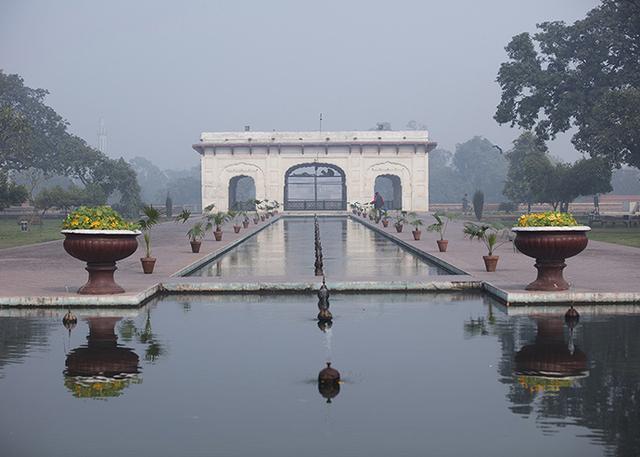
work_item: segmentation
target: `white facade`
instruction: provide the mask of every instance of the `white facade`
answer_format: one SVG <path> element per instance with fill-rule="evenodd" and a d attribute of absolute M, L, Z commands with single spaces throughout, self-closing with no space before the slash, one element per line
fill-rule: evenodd
<path fill-rule="evenodd" d="M 402 209 L 412 211 L 428 211 L 428 153 L 436 147 L 436 143 L 428 141 L 428 131 L 362 131 L 340 132 L 225 132 L 203 133 L 199 142 L 192 147 L 201 154 L 202 186 L 202 203 L 204 207 L 214 203 L 219 210 L 227 210 L 229 205 L 230 183 L 233 177 L 244 176 L 252 178 L 255 184 L 256 198 L 272 200 L 284 203 L 288 194 L 291 200 L 291 190 L 285 191 L 287 172 L 293 167 L 303 164 L 326 164 L 340 169 L 344 174 L 345 201 L 365 203 L 372 200 L 376 178 L 385 174 L 401 184 L 401 197 Z"/>

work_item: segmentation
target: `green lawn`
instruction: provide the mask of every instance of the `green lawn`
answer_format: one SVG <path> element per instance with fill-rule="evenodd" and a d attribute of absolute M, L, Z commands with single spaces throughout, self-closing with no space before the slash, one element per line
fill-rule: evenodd
<path fill-rule="evenodd" d="M 592 227 L 592 229 L 589 233 L 589 239 L 607 242 L 640 248 L 640 227 L 632 227 L 628 228 L 621 226 L 615 227 L 606 227 L 602 228 L 598 227 Z"/>
<path fill-rule="evenodd" d="M 54 240 L 64 238 L 60 233 L 61 220 L 51 219 L 44 219 L 42 225 L 35 225 L 31 227 L 30 231 L 21 233 L 19 225 L 15 219 L 0 219 L 0 249 L 5 248 L 31 244 Z"/>

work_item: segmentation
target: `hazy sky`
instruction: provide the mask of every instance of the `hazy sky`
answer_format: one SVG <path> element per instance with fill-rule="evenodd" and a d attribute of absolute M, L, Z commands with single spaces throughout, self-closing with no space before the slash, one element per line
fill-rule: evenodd
<path fill-rule="evenodd" d="M 495 80 L 499 65 L 506 58 L 504 47 L 515 33 L 535 30 L 535 24 L 547 20 L 575 21 L 600 2 L 593 0 L 528 0 L 354 1 L 256 0 L 252 1 L 0 0 L 0 66 L 5 72 L 21 74 L 28 86 L 49 89 L 48 103 L 71 123 L 71 131 L 96 146 L 99 118 L 104 118 L 108 132 L 109 155 L 130 158 L 141 154 L 163 167 L 184 168 L 197 164 L 198 154 L 190 148 L 202 131 L 241 130 L 247 123 L 254 130 L 317 130 L 319 112 L 324 113 L 323 130 L 369 129 L 379 121 L 390 121 L 394 129 L 402 129 L 411 119 L 427 125 L 432 139 L 448 150 L 478 134 L 507 149 L 518 131 L 497 124 L 492 118 L 501 93 Z M 551 153 L 567 159 L 578 157 L 566 137 L 554 143 Z"/>

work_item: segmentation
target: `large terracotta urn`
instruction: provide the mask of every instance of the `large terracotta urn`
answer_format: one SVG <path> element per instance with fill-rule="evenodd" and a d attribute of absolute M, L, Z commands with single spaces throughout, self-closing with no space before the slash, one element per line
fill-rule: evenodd
<path fill-rule="evenodd" d="M 539 291 L 561 291 L 569 289 L 569 283 L 563 278 L 563 271 L 566 266 L 565 259 L 577 255 L 586 248 L 588 241 L 586 233 L 591 229 L 587 226 L 562 226 L 560 227 L 515 227 L 511 230 L 517 234 L 513 244 L 519 251 L 528 256 L 536 259 L 535 266 L 538 271 L 536 280 L 526 286 L 526 290 Z"/>
<path fill-rule="evenodd" d="M 132 255 L 138 248 L 137 236 L 142 232 L 126 230 L 62 230 L 65 237 L 63 245 L 65 250 L 72 256 L 87 263 L 86 269 L 89 275 L 87 283 L 78 290 L 78 294 L 89 294 L 93 295 L 121 293 L 125 290 L 114 281 L 114 274 L 117 269 L 116 262 Z"/>

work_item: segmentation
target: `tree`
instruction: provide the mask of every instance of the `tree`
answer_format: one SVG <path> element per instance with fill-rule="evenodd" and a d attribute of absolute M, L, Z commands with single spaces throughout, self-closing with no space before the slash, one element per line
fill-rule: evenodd
<path fill-rule="evenodd" d="M 545 194 L 553 170 L 553 166 L 548 156 L 546 144 L 531 132 L 524 132 L 515 140 L 513 149 L 505 154 L 509 162 L 503 194 L 515 203 L 526 203 L 530 212 L 531 204 L 545 200 Z"/>
<path fill-rule="evenodd" d="M 171 218 L 172 217 L 173 209 L 173 203 L 169 192 L 168 191 L 167 196 L 165 202 L 165 212 L 167 216 L 167 217 Z"/>
<path fill-rule="evenodd" d="M 51 108 L 42 103 L 48 92 L 43 89 L 34 89 L 24 86 L 22 78 L 17 75 L 8 75 L 0 70 L 0 138 L 0 168 L 18 170 L 31 167 L 38 168 L 47 173 L 52 173 L 60 170 L 64 161 L 61 155 L 60 143 L 65 139 L 67 122 Z"/>
<path fill-rule="evenodd" d="M 482 189 L 488 201 L 501 201 L 508 164 L 507 160 L 491 142 L 485 138 L 476 136 L 469 140 L 456 146 L 456 151 L 453 157 L 453 166 L 457 170 L 463 189 L 460 189 L 460 193 L 471 193 L 478 189 Z"/>
<path fill-rule="evenodd" d="M 9 180 L 6 174 L 0 171 L 0 211 L 11 205 L 18 205 L 24 202 L 28 197 L 26 188 L 23 186 L 17 185 L 10 181 Z"/>
<path fill-rule="evenodd" d="M 167 192 L 168 179 L 167 174 L 153 163 L 147 159 L 142 157 L 133 157 L 129 162 L 136 173 L 137 179 L 141 189 L 141 197 L 147 204 L 160 204 L 165 196 Z"/>
<path fill-rule="evenodd" d="M 58 208 L 67 211 L 72 208 L 83 205 L 92 206 L 103 205 L 106 201 L 106 196 L 98 186 L 90 186 L 86 188 L 81 188 L 76 186 L 72 186 L 66 189 L 60 186 L 55 186 L 48 189 L 43 190 L 33 199 L 34 206 L 42 211 L 42 217 L 50 208 Z"/>
<path fill-rule="evenodd" d="M 476 190 L 473 195 L 472 201 L 473 205 L 474 213 L 476 217 L 479 222 L 482 218 L 485 198 L 482 190 Z"/>
<path fill-rule="evenodd" d="M 544 192 L 543 201 L 552 205 L 554 210 L 558 209 L 564 212 L 568 212 L 569 204 L 580 196 L 591 195 L 599 193 L 609 193 L 612 189 L 611 183 L 612 173 L 609 164 L 601 158 L 583 158 L 572 164 L 562 163 L 555 164 L 547 182 L 547 188 Z"/>
<path fill-rule="evenodd" d="M 534 130 L 543 141 L 576 126 L 577 132 L 571 140 L 577 149 L 593 156 L 602 156 L 612 165 L 628 164 L 640 168 L 640 92 L 640 2 L 632 0 L 603 0 L 602 4 L 589 12 L 585 18 L 570 25 L 560 21 L 538 24 L 539 32 L 531 37 L 527 32 L 514 36 L 506 48 L 509 60 L 501 65 L 497 80 L 502 90 L 501 100 L 494 117 L 500 124 L 507 123 Z"/>

